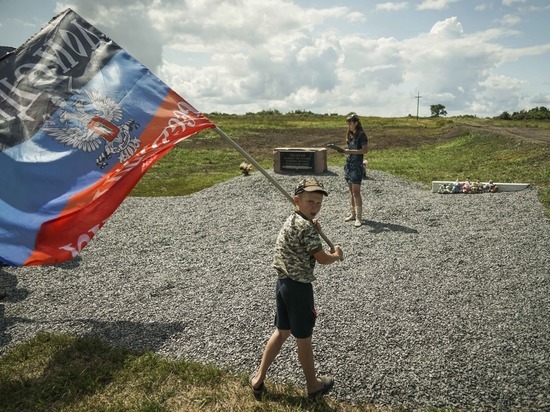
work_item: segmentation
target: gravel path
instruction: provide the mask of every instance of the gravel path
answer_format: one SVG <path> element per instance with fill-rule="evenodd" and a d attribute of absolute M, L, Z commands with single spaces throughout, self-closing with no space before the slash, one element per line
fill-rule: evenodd
<path fill-rule="evenodd" d="M 473 410 L 550 410 L 550 228 L 534 188 L 512 193 L 465 195 L 440 195 L 380 171 L 371 171 L 363 189 L 364 225 L 358 229 L 343 221 L 349 202 L 340 168 L 332 168 L 321 178 L 331 193 L 325 201 L 320 218 L 325 234 L 344 249 L 346 260 L 330 266 L 317 265 L 316 304 L 319 316 L 313 339 L 318 371 L 335 375 L 334 397 L 406 409 L 451 408 Z M 42 331 L 91 334 L 112 343 L 139 349 L 151 349 L 164 356 L 213 363 L 237 372 L 250 372 L 258 365 L 265 343 L 272 331 L 275 277 L 270 267 L 272 250 L 278 232 L 292 205 L 258 172 L 247 177 L 241 176 L 189 196 L 165 198 L 127 198 L 87 248 L 75 260 L 51 267 L 0 268 L 0 287 L 9 295 L 0 303 L 0 353 Z M 269 380 L 304 384 L 295 352 L 295 342 L 290 340 L 273 366 Z M 290 193 L 301 176 L 273 175 Z"/>

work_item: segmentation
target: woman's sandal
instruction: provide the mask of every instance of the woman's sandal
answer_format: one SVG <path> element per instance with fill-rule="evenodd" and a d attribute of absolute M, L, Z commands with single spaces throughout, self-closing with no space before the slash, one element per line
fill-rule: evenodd
<path fill-rule="evenodd" d="M 267 389 L 263 381 L 256 389 L 252 384 L 252 379 L 255 377 L 256 373 L 253 373 L 250 377 L 249 382 L 249 386 L 251 387 L 253 394 L 256 398 L 261 398 L 263 394 L 267 394 Z"/>
<path fill-rule="evenodd" d="M 308 393 L 308 397 L 311 398 L 316 398 L 321 397 L 328 393 L 333 388 L 334 384 L 334 379 L 331 377 L 324 376 L 320 376 L 319 378 L 322 382 L 324 386 L 320 389 L 314 392 L 310 393 Z"/>

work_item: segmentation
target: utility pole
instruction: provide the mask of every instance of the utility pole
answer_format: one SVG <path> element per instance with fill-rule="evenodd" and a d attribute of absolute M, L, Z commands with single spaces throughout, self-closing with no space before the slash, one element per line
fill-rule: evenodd
<path fill-rule="evenodd" d="M 418 112 L 419 114 L 419 99 L 423 96 L 418 95 L 420 94 L 418 92 L 417 97 L 415 97 L 417 100 L 417 114 L 416 118 L 418 122 L 419 117 Z"/>

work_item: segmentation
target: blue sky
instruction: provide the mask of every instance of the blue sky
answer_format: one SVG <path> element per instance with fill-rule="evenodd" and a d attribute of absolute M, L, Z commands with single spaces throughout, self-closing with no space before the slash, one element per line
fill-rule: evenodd
<path fill-rule="evenodd" d="M 50 0 L 0 0 L 0 45 L 18 47 L 59 12 L 70 7 L 133 55 L 202 112 L 244 113 L 272 109 L 281 111 L 308 110 L 318 113 L 350 113 L 387 117 L 416 115 L 416 95 L 420 95 L 419 116 L 429 116 L 431 104 L 444 104 L 450 116 L 466 114 L 484 117 L 540 106 L 550 107 L 550 3 L 546 0 L 426 0 L 393 2 L 321 0 L 109 0 L 58 2 Z"/>

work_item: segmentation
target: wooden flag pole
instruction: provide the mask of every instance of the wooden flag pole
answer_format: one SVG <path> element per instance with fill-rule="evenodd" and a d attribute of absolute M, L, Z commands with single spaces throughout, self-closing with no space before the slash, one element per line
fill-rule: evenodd
<path fill-rule="evenodd" d="M 226 141 L 236 150 L 249 162 L 269 180 L 294 206 L 294 199 L 272 176 L 268 174 L 266 170 L 259 164 L 244 150 L 232 139 L 229 136 L 216 126 L 214 129 L 218 135 Z M 333 253 L 335 249 L 333 244 L 324 233 L 322 230 L 318 229 L 319 234 L 327 244 Z"/>

